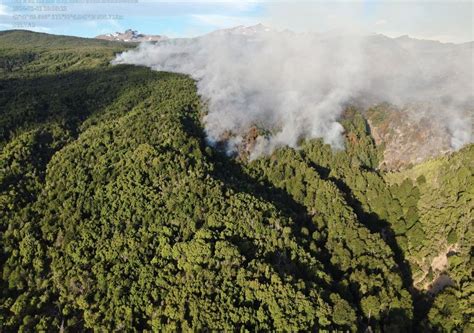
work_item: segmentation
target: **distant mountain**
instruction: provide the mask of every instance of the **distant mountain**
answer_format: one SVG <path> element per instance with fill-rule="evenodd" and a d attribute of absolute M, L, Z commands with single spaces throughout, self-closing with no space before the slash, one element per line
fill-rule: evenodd
<path fill-rule="evenodd" d="M 234 27 L 226 29 L 222 29 L 211 32 L 209 35 L 225 35 L 229 34 L 234 35 L 247 35 L 249 36 L 261 33 L 269 32 L 273 32 L 274 30 L 260 23 L 259 24 L 251 26 L 245 26 L 241 25 Z"/>
<path fill-rule="evenodd" d="M 135 42 L 158 41 L 168 38 L 166 36 L 160 35 L 149 35 L 138 33 L 136 30 L 128 29 L 125 31 L 99 35 L 94 38 L 99 39 L 112 41 Z"/>

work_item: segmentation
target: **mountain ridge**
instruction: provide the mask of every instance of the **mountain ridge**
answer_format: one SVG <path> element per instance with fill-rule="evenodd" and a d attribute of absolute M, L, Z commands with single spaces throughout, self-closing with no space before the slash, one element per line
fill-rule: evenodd
<path fill-rule="evenodd" d="M 98 39 L 113 41 L 130 42 L 155 42 L 165 40 L 169 37 L 162 35 L 150 35 L 139 33 L 136 30 L 128 29 L 123 32 L 118 32 L 99 35 L 93 38 Z"/>

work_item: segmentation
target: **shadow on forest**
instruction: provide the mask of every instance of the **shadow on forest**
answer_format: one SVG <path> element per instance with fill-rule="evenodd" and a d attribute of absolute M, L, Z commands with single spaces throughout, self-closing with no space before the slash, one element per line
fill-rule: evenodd
<path fill-rule="evenodd" d="M 236 160 L 213 148 L 211 157 L 216 167 L 212 175 L 226 186 L 237 192 L 244 192 L 272 204 L 287 217 L 291 218 L 295 222 L 291 227 L 292 235 L 305 250 L 309 252 L 323 264 L 324 270 L 330 274 L 335 284 L 330 285 L 322 281 L 322 287 L 328 294 L 332 291 L 342 293 L 346 299 L 353 304 L 357 302 L 356 297 L 349 290 L 345 290 L 337 283 L 342 277 L 342 272 L 330 262 L 331 255 L 324 245 L 324 241 L 318 243 L 318 252 L 311 251 L 307 240 L 308 236 L 302 235 L 300 229 L 305 226 L 311 233 L 316 230 L 306 207 L 299 203 L 286 191 L 277 187 L 265 180 L 254 178 L 248 174 Z M 411 291 L 415 307 L 415 320 L 410 319 L 403 309 L 392 309 L 383 316 L 388 319 L 386 329 L 390 330 L 391 324 L 396 331 L 397 322 L 414 322 L 414 331 L 419 331 L 417 323 L 426 317 L 429 306 L 425 299 L 412 288 L 412 277 L 410 268 L 404 257 L 402 252 L 395 240 L 394 234 L 387 221 L 382 220 L 375 214 L 370 214 L 364 211 L 360 202 L 354 198 L 350 189 L 343 181 L 329 176 L 330 170 L 323 167 L 311 164 L 323 180 L 327 180 L 333 182 L 343 194 L 347 202 L 354 210 L 358 218 L 371 232 L 380 233 L 385 242 L 389 245 L 395 255 L 395 260 L 400 268 L 404 287 Z M 298 265 L 289 261 L 285 253 L 278 253 L 268 260 L 280 275 L 288 274 L 297 277 L 310 277 L 302 265 Z M 188 134 L 198 137 L 203 152 L 206 148 L 204 131 L 200 125 L 190 117 L 183 119 L 183 125 Z M 366 326 L 366 331 L 370 333 L 373 320 L 362 324 Z"/>
<path fill-rule="evenodd" d="M 76 136 L 80 124 L 90 116 L 104 110 L 130 89 L 130 85 L 135 84 L 145 85 L 150 81 L 166 78 L 170 73 L 150 71 L 142 67 L 121 65 L 87 70 L 83 70 L 25 78 L 13 78 L 0 80 L 0 106 L 2 110 L 0 114 L 0 141 L 8 141 L 15 132 L 33 127 L 53 121 L 57 122 Z"/>
<path fill-rule="evenodd" d="M 37 130 L 29 140 L 31 154 L 22 162 L 33 168 L 37 174 L 40 181 L 43 182 L 47 165 L 55 153 L 71 140 L 78 137 L 81 124 L 93 115 L 103 114 L 108 107 L 114 104 L 121 95 L 126 94 L 132 84 L 145 85 L 152 81 L 165 79 L 173 74 L 153 72 L 141 67 L 122 65 L 63 73 L 24 78 L 12 78 L 0 80 L 0 148 L 19 133 L 30 130 Z M 13 185 L 23 183 L 28 184 L 28 177 L 23 174 L 7 174 L 0 184 L 0 191 L 4 191 Z M 23 206 L 35 200 L 37 193 L 26 186 L 17 188 L 23 200 L 17 204 Z M 122 106 L 122 113 L 127 112 L 135 103 L 130 103 Z M 55 142 L 55 137 L 60 130 L 65 137 Z"/>
<path fill-rule="evenodd" d="M 395 234 L 390 224 L 386 220 L 382 219 L 375 213 L 370 213 L 365 211 L 360 201 L 356 199 L 351 190 L 343 180 L 329 176 L 330 172 L 328 168 L 309 162 L 312 168 L 316 170 L 322 178 L 333 182 L 344 196 L 347 203 L 353 208 L 358 220 L 362 223 L 373 233 L 379 233 L 384 241 L 391 249 L 394 254 L 394 258 L 400 270 L 404 287 L 411 292 L 414 308 L 414 317 L 413 321 L 415 331 L 419 331 L 421 323 L 426 317 L 433 301 L 429 296 L 417 290 L 413 286 L 413 281 L 411 268 L 395 238 Z"/>

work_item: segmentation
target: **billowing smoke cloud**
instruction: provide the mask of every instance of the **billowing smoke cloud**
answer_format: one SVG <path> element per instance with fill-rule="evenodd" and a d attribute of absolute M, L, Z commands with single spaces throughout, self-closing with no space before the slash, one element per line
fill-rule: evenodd
<path fill-rule="evenodd" d="M 138 48 L 118 55 L 113 63 L 144 65 L 157 70 L 185 73 L 197 80 L 198 92 L 207 101 L 209 110 L 204 119 L 208 139 L 212 144 L 226 138 L 229 150 L 233 150 L 242 143 L 246 134 L 253 127 L 265 129 L 267 134 L 259 136 L 252 150 L 252 156 L 270 152 L 277 147 L 284 145 L 296 147 L 301 139 L 320 137 L 336 148 L 343 148 L 343 129 L 338 120 L 346 105 L 354 103 L 365 105 L 382 102 L 388 102 L 400 106 L 417 103 L 420 107 L 420 112 L 431 112 L 428 117 L 439 119 L 450 133 L 453 149 L 472 141 L 471 126 L 471 113 L 473 109 L 473 43 L 459 44 L 443 44 L 438 42 L 416 40 L 405 37 L 394 39 L 379 35 L 367 36 L 345 36 L 325 34 L 281 32 L 272 31 L 262 26 L 250 27 L 241 27 L 212 33 L 198 38 L 169 40 L 154 44 L 141 44 Z"/>

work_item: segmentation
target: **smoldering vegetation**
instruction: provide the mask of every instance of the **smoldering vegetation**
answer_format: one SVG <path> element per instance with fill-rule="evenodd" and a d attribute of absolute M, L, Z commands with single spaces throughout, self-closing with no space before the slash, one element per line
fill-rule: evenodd
<path fill-rule="evenodd" d="M 188 74 L 197 81 L 198 92 L 208 105 L 208 112 L 204 119 L 208 140 L 212 144 L 225 141 L 229 154 L 237 149 L 251 128 L 263 129 L 252 147 L 251 158 L 268 153 L 280 146 L 296 147 L 302 139 L 320 137 L 335 148 L 343 148 L 343 129 L 338 120 L 347 105 L 356 104 L 365 107 L 384 102 L 403 108 L 410 105 L 415 117 L 426 117 L 440 124 L 449 134 L 452 148 L 457 149 L 472 141 L 473 83 L 473 43 L 456 44 L 414 39 L 408 37 L 390 38 L 382 35 L 360 36 L 329 34 L 279 32 L 260 26 L 223 30 L 192 39 L 172 39 L 153 44 L 147 43 L 117 56 L 113 63 L 143 65 L 161 71 L 168 71 Z"/>

